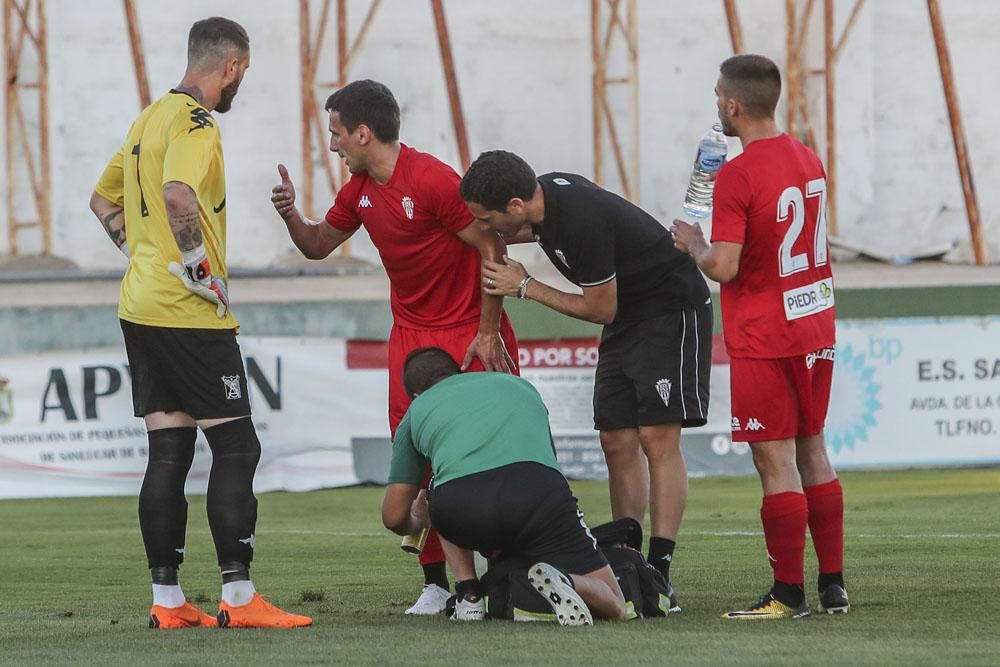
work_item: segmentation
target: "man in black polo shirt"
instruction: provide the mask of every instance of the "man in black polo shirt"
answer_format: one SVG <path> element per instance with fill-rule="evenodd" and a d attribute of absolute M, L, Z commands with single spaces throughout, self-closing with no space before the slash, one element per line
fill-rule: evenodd
<path fill-rule="evenodd" d="M 538 177 L 520 157 L 505 151 L 490 151 L 477 157 L 462 180 L 461 194 L 475 217 L 502 235 L 508 244 L 536 241 L 564 277 L 582 288 L 582 295 L 564 292 L 530 277 L 521 264 L 504 256 L 504 263 L 483 262 L 483 283 L 486 293 L 532 299 L 568 316 L 603 324 L 594 394 L 594 418 L 608 467 L 612 512 L 616 519 L 627 515 L 642 521 L 648 502 L 652 517 L 648 560 L 670 581 L 669 571 L 687 497 L 687 473 L 680 447 L 680 428 L 705 425 L 707 419 L 711 362 L 712 310 L 708 288 L 692 258 L 676 250 L 666 229 L 642 209 L 576 174 L 555 172 Z M 671 593 L 672 612 L 680 610 Z"/>

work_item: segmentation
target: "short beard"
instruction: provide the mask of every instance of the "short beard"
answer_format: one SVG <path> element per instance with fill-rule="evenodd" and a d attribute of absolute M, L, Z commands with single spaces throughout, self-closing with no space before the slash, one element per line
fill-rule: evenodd
<path fill-rule="evenodd" d="M 235 80 L 223 88 L 220 95 L 220 99 L 214 110 L 219 113 L 226 113 L 231 109 L 233 100 L 237 93 L 241 81 L 233 79 Z"/>
<path fill-rule="evenodd" d="M 733 126 L 731 121 L 727 118 L 728 119 L 720 119 L 720 124 L 723 130 L 723 134 L 729 137 L 733 137 L 738 136 Z"/>

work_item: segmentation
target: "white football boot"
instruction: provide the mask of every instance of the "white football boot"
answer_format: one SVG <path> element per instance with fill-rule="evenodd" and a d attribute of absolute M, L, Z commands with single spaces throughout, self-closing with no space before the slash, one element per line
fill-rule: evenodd
<path fill-rule="evenodd" d="M 445 611 L 447 601 L 451 596 L 449 591 L 435 584 L 428 584 L 423 586 L 422 592 L 414 605 L 409 608 L 405 611 L 405 615 L 433 615 L 441 613 Z"/>

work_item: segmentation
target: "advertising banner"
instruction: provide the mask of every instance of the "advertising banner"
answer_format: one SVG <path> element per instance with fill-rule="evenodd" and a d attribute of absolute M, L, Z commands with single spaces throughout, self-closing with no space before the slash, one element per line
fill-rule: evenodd
<path fill-rule="evenodd" d="M 0 497 L 115 495 L 137 494 L 145 467 L 146 435 L 143 421 L 133 416 L 130 378 L 124 348 L 86 351 L 65 351 L 21 357 L 0 357 Z M 386 371 L 356 370 L 347 375 L 344 339 L 247 338 L 238 339 L 245 357 L 253 417 L 263 449 L 255 483 L 256 490 L 305 490 L 354 484 L 363 481 L 355 475 L 351 438 L 376 436 L 387 441 Z M 192 492 L 205 491 L 211 463 L 207 442 L 199 431 L 196 454 L 187 489 Z"/>
<path fill-rule="evenodd" d="M 998 464 L 1000 456 L 1000 318 L 924 319 L 839 321 L 833 389 L 825 436 L 833 462 L 839 468 Z M 254 421 L 264 450 L 256 479 L 256 490 L 306 490 L 385 480 L 390 452 L 387 418 L 386 342 L 309 338 L 242 338 Z M 0 498 L 137 494 L 145 466 L 146 440 L 143 421 L 132 416 L 130 376 L 123 348 L 0 357 Z M 570 478 L 606 478 L 607 472 L 593 420 L 592 394 L 598 346 L 597 339 L 522 341 L 519 358 L 523 376 L 536 386 L 548 408 L 560 464 Z M 748 444 L 731 441 L 728 362 L 721 340 L 716 340 L 708 425 L 683 431 L 683 449 L 692 476 L 753 472 Z M 204 492 L 211 462 L 207 443 L 201 434 L 187 490 Z"/>

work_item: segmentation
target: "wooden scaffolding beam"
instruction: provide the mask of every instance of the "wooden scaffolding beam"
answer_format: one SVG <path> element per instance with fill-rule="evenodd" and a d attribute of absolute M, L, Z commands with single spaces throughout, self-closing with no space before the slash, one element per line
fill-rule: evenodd
<path fill-rule="evenodd" d="M 134 0 L 123 0 L 123 4 L 131 51 L 140 105 L 141 110 L 151 105 L 150 89 L 147 76 L 144 51 L 140 28 L 138 22 L 138 16 L 134 4 Z"/>
<path fill-rule="evenodd" d="M 593 69 L 593 128 L 594 178 L 596 183 L 603 185 L 605 180 L 605 131 L 612 151 L 612 155 L 624 198 L 639 201 L 640 177 L 638 39 L 638 20 L 635 0 L 591 0 L 591 38 Z M 610 108 L 609 92 L 616 86 L 626 88 L 630 145 L 627 158 L 619 135 L 617 118 Z M 626 73 L 615 76 L 609 75 L 609 61 L 616 37 L 622 40 L 626 57 Z M 620 16 L 623 3 L 626 7 L 625 17 Z"/>
<path fill-rule="evenodd" d="M 822 67 L 807 66 L 805 49 L 816 0 L 806 0 L 803 12 L 798 11 L 799 0 L 786 0 L 786 81 L 788 93 L 787 110 L 787 130 L 815 150 L 819 150 L 809 103 L 806 84 L 808 77 L 822 77 L 824 84 L 825 159 L 827 174 L 828 205 L 827 210 L 828 228 L 830 235 L 836 235 L 838 227 L 836 191 L 837 185 L 836 85 L 836 66 L 845 44 L 866 1 L 856 0 L 844 28 L 838 37 L 835 30 L 834 0 L 823 0 L 822 30 L 824 59 Z"/>
<path fill-rule="evenodd" d="M 741 22 L 739 16 L 736 5 L 736 0 L 723 0 L 724 7 L 726 14 L 727 22 L 732 48 L 734 54 L 739 54 L 743 53 L 745 49 Z"/>
<path fill-rule="evenodd" d="M 3 36 L 5 85 L 5 153 L 7 196 L 7 218 L 10 253 L 15 256 L 21 254 L 20 233 L 38 229 L 41 233 L 40 255 L 52 255 L 50 188 L 50 161 L 48 127 L 48 81 L 46 17 L 44 0 L 3 0 L 4 22 Z M 31 200 L 23 205 L 17 196 L 25 181 L 30 185 Z"/>
<path fill-rule="evenodd" d="M 963 123 L 958 100 L 947 40 L 937 0 L 927 0 L 929 14 L 950 122 L 956 159 L 963 190 L 963 194 L 976 264 L 981 266 L 987 263 L 987 251 L 982 235 L 979 206 L 974 184 Z"/>

